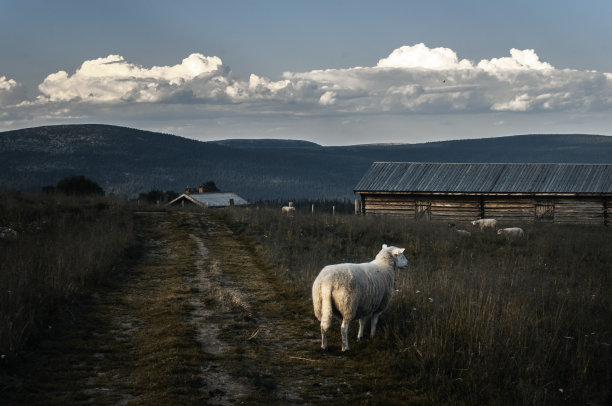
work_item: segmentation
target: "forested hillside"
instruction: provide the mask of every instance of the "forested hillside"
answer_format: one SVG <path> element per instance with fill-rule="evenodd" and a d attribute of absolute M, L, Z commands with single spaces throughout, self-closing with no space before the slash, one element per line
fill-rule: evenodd
<path fill-rule="evenodd" d="M 43 185 L 55 184 L 62 178 L 73 175 L 84 175 L 100 184 L 106 192 L 128 197 L 153 189 L 182 191 L 185 186 L 195 186 L 212 179 L 220 189 L 235 192 L 250 200 L 304 198 L 316 199 L 353 198 L 353 188 L 373 161 L 490 162 L 612 163 L 612 137 L 592 135 L 524 135 L 508 137 L 413 144 L 376 144 L 328 147 L 300 140 L 228 140 L 212 142 L 201 142 L 172 135 L 106 125 L 64 125 L 32 128 L 0 133 L 0 189 L 14 189 L 26 191 L 39 191 Z"/>

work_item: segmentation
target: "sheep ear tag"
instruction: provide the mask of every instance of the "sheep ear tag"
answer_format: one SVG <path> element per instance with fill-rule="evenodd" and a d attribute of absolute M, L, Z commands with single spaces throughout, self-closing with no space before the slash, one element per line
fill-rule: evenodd
<path fill-rule="evenodd" d="M 403 253 L 405 249 L 403 248 L 399 248 L 397 249 L 396 249 L 394 253 L 395 255 L 399 255 L 403 254 Z"/>
<path fill-rule="evenodd" d="M 385 244 L 383 244 L 382 247 L 382 249 L 386 249 L 389 247 Z"/>

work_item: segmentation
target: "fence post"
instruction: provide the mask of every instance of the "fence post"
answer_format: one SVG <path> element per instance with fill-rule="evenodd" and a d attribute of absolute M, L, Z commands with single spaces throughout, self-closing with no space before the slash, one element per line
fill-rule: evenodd
<path fill-rule="evenodd" d="M 315 211 L 315 206 L 313 203 L 311 206 L 311 211 L 313 215 Z"/>

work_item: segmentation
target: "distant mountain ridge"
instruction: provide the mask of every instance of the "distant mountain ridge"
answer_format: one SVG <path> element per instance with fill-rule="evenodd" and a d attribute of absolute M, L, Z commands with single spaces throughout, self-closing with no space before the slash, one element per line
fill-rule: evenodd
<path fill-rule="evenodd" d="M 321 145 L 311 142 L 302 140 L 280 139 L 227 139 L 223 140 L 209 141 L 212 143 L 229 147 L 240 148 L 322 148 Z"/>
<path fill-rule="evenodd" d="M 354 198 L 353 189 L 370 165 L 374 161 L 422 162 L 608 163 L 612 163 L 612 136 L 577 134 L 520 135 L 494 138 L 445 141 L 416 144 L 373 144 L 346 146 L 322 146 L 308 141 L 265 139 L 203 142 L 172 135 L 109 125 L 84 124 L 39 127 L 0 132 L 0 188 L 39 192 L 43 185 L 53 185 L 66 176 L 85 175 L 102 186 L 106 192 L 128 197 L 153 189 L 182 191 L 185 186 L 193 187 L 212 179 L 220 189 L 234 192 L 250 200 L 311 198 L 315 199 Z"/>

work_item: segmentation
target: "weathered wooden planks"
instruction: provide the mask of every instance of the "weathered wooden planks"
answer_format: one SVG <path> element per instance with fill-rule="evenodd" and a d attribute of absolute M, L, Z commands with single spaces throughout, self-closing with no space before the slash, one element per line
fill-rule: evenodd
<path fill-rule="evenodd" d="M 609 224 L 612 199 L 607 197 L 555 196 L 548 195 L 544 198 L 536 196 L 493 196 L 481 195 L 477 196 L 437 195 L 377 194 L 370 195 L 362 194 L 362 209 L 364 214 L 379 215 L 391 215 L 412 217 L 419 220 L 424 219 L 435 221 L 468 221 L 483 217 L 494 218 L 502 221 L 523 222 L 530 222 L 539 221 L 561 223 Z"/>

